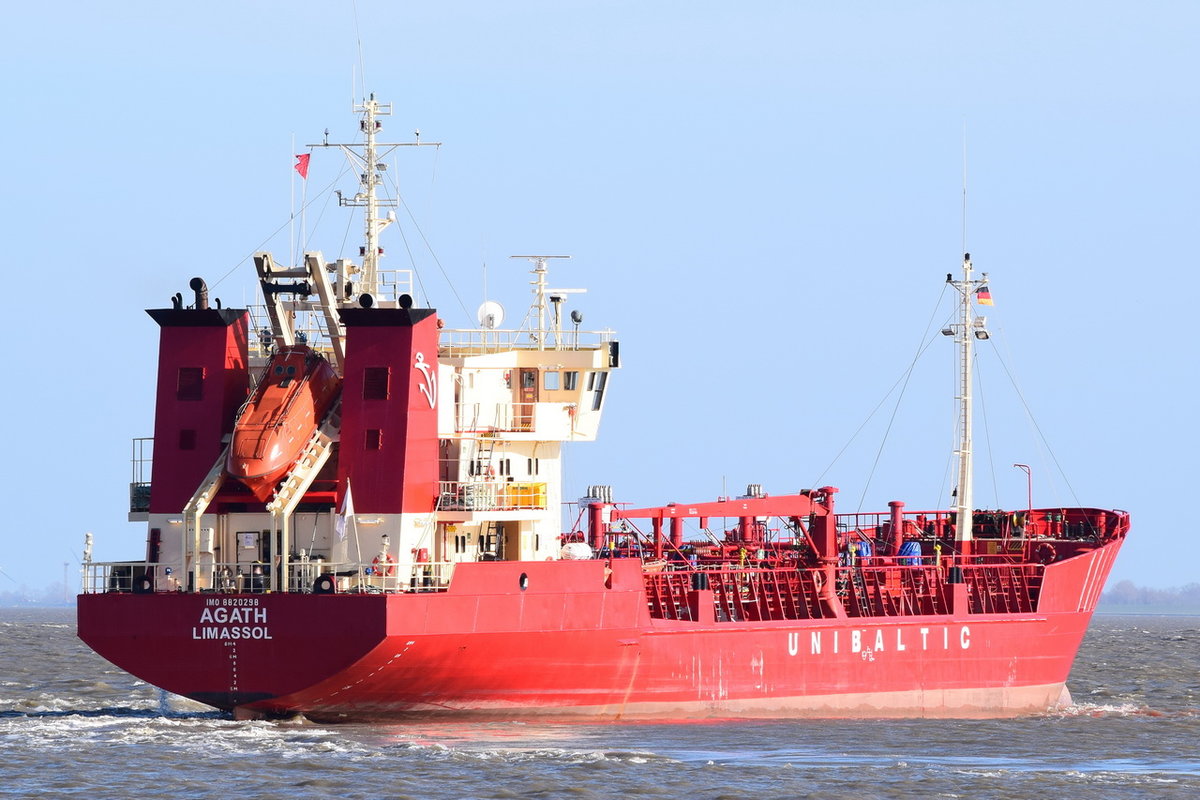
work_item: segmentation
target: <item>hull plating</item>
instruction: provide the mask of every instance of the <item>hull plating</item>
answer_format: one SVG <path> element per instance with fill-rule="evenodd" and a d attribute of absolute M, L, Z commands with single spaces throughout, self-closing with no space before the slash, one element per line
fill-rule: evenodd
<path fill-rule="evenodd" d="M 597 719 L 648 718 L 844 716 L 1004 716 L 1048 710 L 1057 702 L 1094 606 L 1094 582 L 1102 582 L 1117 549 L 1114 544 L 1048 569 L 1039 613 L 1024 615 L 976 614 L 818 620 L 704 623 L 650 618 L 637 561 L 616 561 L 606 586 L 605 562 L 500 562 L 461 565 L 448 592 L 344 595 L 84 595 L 79 602 L 79 636 L 109 660 L 157 686 L 242 715 L 305 714 L 317 720 L 364 720 L 430 716 L 582 718 Z"/>

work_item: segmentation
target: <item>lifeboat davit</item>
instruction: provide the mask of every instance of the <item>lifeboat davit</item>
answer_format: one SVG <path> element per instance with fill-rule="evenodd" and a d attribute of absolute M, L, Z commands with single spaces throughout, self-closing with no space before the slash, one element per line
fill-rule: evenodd
<path fill-rule="evenodd" d="M 341 381 L 327 360 L 306 345 L 294 345 L 280 348 L 272 357 L 254 393 L 239 413 L 226 462 L 227 473 L 248 487 L 257 499 L 263 502 L 270 500 L 278 483 L 295 463 L 338 395 Z"/>

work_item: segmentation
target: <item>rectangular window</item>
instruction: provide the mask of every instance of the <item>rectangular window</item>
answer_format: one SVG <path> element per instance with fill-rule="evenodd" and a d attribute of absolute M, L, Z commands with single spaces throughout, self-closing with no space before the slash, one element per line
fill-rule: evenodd
<path fill-rule="evenodd" d="M 607 372 L 599 372 L 595 388 L 595 394 L 593 402 L 592 410 L 596 411 L 600 410 L 607 377 Z"/>
<path fill-rule="evenodd" d="M 520 376 L 522 388 L 528 389 L 532 389 L 536 388 L 536 379 L 537 371 L 533 369 L 522 370 Z"/>
<path fill-rule="evenodd" d="M 560 373 L 557 371 L 545 371 L 543 378 L 543 386 L 546 391 L 558 391 L 560 384 Z"/>
<path fill-rule="evenodd" d="M 588 372 L 587 390 L 589 391 L 593 390 L 595 386 L 596 372 Z"/>
<path fill-rule="evenodd" d="M 563 373 L 563 388 L 566 390 L 573 391 L 577 389 L 579 375 L 578 371 L 568 371 Z"/>
<path fill-rule="evenodd" d="M 365 450 L 380 450 L 382 443 L 382 433 L 380 429 L 367 429 L 365 432 Z"/>
<path fill-rule="evenodd" d="M 179 432 L 179 450 L 185 451 L 196 450 L 197 437 L 195 429 L 181 429 Z"/>
<path fill-rule="evenodd" d="M 179 367 L 177 375 L 177 400 L 186 401 L 200 401 L 203 396 L 203 383 L 206 370 L 202 367 Z"/>
<path fill-rule="evenodd" d="M 535 458 L 529 458 L 527 461 L 527 471 L 529 476 L 534 476 L 539 474 L 539 459 Z"/>
<path fill-rule="evenodd" d="M 368 367 L 364 369 L 363 400 L 386 400 L 389 395 L 390 368 L 386 367 Z"/>

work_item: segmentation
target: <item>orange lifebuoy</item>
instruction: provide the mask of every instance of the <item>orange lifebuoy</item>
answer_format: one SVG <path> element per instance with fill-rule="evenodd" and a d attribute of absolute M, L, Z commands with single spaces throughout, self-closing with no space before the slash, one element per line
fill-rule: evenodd
<path fill-rule="evenodd" d="M 1056 559 L 1057 553 L 1055 548 L 1052 544 L 1044 542 L 1038 545 L 1036 549 L 1034 558 L 1038 562 L 1045 565 L 1051 563 Z"/>
<path fill-rule="evenodd" d="M 395 574 L 394 560 L 388 553 L 383 553 L 374 558 L 372 564 L 373 571 L 375 575 L 391 576 Z"/>

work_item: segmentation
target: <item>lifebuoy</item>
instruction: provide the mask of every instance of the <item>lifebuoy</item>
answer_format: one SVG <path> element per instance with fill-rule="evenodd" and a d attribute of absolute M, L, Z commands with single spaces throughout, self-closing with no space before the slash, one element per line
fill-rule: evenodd
<path fill-rule="evenodd" d="M 1038 545 L 1035 551 L 1034 559 L 1041 564 L 1050 564 L 1056 559 L 1057 553 L 1055 547 L 1049 543 L 1045 542 Z"/>
<path fill-rule="evenodd" d="M 384 553 L 374 558 L 372 564 L 373 571 L 375 575 L 391 576 L 395 574 L 395 570 L 394 561 L 389 554 Z"/>

